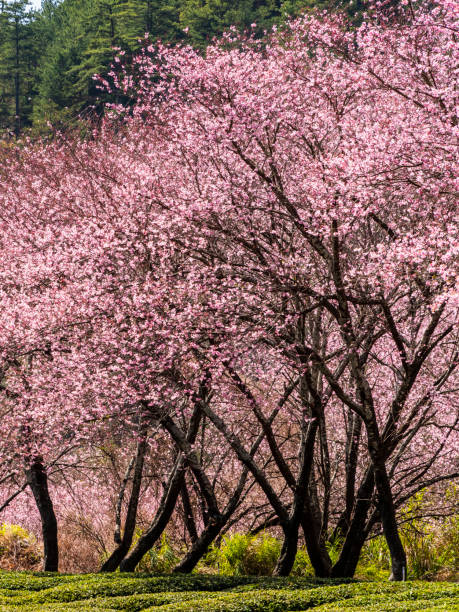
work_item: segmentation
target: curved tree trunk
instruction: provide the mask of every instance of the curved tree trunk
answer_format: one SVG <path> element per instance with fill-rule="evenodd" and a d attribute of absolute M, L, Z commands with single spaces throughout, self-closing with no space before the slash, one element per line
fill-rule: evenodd
<path fill-rule="evenodd" d="M 184 515 L 184 523 L 192 544 L 197 540 L 198 536 L 193 510 L 188 490 L 186 479 L 184 479 L 180 494 Z"/>
<path fill-rule="evenodd" d="M 301 523 L 303 531 L 307 552 L 316 576 L 325 578 L 330 577 L 331 571 L 331 561 L 323 540 L 320 536 L 320 528 L 317 524 L 308 500 L 306 500 Z"/>
<path fill-rule="evenodd" d="M 184 557 L 174 569 L 174 573 L 190 573 L 207 551 L 209 546 L 219 535 L 235 511 L 243 494 L 249 473 L 249 469 L 246 467 L 241 474 L 238 483 L 226 505 L 222 513 L 216 516 L 212 516 L 206 525 L 203 531 L 198 538 L 194 540 L 191 548 Z M 255 453 L 264 436 L 260 435 L 251 448 L 251 454 Z"/>
<path fill-rule="evenodd" d="M 292 569 L 295 561 L 298 545 L 298 538 L 299 522 L 292 522 L 287 525 L 283 526 L 283 531 L 284 537 L 280 554 L 275 568 L 273 574 L 276 576 L 288 576 Z"/>
<path fill-rule="evenodd" d="M 155 517 L 147 531 L 141 536 L 132 550 L 121 562 L 119 566 L 121 572 L 132 572 L 143 557 L 154 545 L 165 529 L 171 517 L 176 505 L 178 497 L 185 481 L 185 474 L 186 466 L 189 461 L 179 449 L 174 466 L 170 474 Z M 201 420 L 202 413 L 200 405 L 201 399 L 197 396 L 190 420 L 187 433 L 184 437 L 183 443 L 185 447 L 193 444 L 196 438 Z M 200 393 L 205 396 L 207 385 L 207 379 L 205 379 L 200 389 Z"/>
<path fill-rule="evenodd" d="M 361 551 L 365 541 L 365 526 L 372 499 L 374 488 L 374 473 L 373 468 L 371 465 L 367 470 L 361 483 L 357 493 L 354 511 L 344 542 L 339 558 L 333 567 L 331 573 L 332 577 L 353 577 L 358 563 Z"/>
<path fill-rule="evenodd" d="M 390 551 L 392 571 L 391 579 L 395 581 L 402 581 L 406 580 L 407 572 L 407 564 L 405 551 L 399 535 L 396 514 L 389 477 L 387 472 L 384 454 L 380 442 L 376 424 L 368 420 L 365 424 L 367 430 L 368 442 L 368 446 L 374 472 L 374 479 L 378 497 L 377 504 L 382 524 L 385 537 Z"/>
<path fill-rule="evenodd" d="M 389 548 L 391 559 L 392 573 L 390 579 L 396 581 L 405 581 L 407 577 L 407 562 L 406 555 L 398 530 L 395 507 L 386 468 L 384 463 L 375 467 L 375 479 L 378 496 L 378 506 L 384 533 Z"/>
<path fill-rule="evenodd" d="M 190 549 L 184 557 L 173 570 L 174 573 L 190 573 L 195 567 L 200 560 L 206 553 L 210 545 L 219 534 L 226 521 L 224 517 L 220 516 L 221 517 L 211 517 L 207 525 L 199 536 L 194 541 Z"/>
<path fill-rule="evenodd" d="M 284 539 L 280 555 L 274 571 L 274 575 L 283 576 L 288 576 L 292 569 L 295 561 L 298 545 L 298 533 L 301 522 L 304 516 L 305 506 L 310 508 L 309 501 L 309 492 L 308 490 L 314 455 L 314 448 L 316 436 L 318 429 L 318 418 L 302 423 L 302 438 L 300 448 L 300 464 L 299 473 L 294 491 L 293 501 L 291 511 L 288 520 L 282 524 Z"/>
<path fill-rule="evenodd" d="M 25 470 L 27 481 L 31 489 L 40 515 L 42 528 L 42 533 L 44 548 L 44 571 L 58 572 L 59 551 L 58 546 L 58 533 L 57 522 L 51 498 L 49 494 L 47 473 L 41 457 L 35 457 Z"/>
<path fill-rule="evenodd" d="M 332 540 L 345 536 L 350 527 L 352 514 L 355 502 L 355 483 L 361 433 L 362 419 L 356 413 L 350 412 L 348 415 L 348 421 L 345 456 L 346 485 L 345 492 L 345 508 L 340 517 L 333 533 Z"/>
<path fill-rule="evenodd" d="M 124 532 L 120 542 L 110 556 L 101 567 L 101 572 L 112 572 L 116 570 L 131 546 L 136 524 L 137 512 L 141 486 L 144 461 L 147 445 L 146 438 L 144 437 L 138 442 L 135 460 L 132 486 L 126 518 Z"/>
<path fill-rule="evenodd" d="M 153 546 L 162 534 L 168 523 L 175 507 L 178 496 L 184 479 L 185 467 L 185 458 L 180 454 L 169 478 L 169 481 L 160 503 L 158 511 L 148 530 L 140 537 L 132 551 L 120 562 L 119 567 L 121 572 L 132 572 L 143 557 Z"/>

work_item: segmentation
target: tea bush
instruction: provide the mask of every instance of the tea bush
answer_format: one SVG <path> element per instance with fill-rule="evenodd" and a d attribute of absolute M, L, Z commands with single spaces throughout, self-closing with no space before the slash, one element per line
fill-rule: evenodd
<path fill-rule="evenodd" d="M 93 574 L 83 575 L 17 574 L 0 572 L 0 612 L 113 612 L 117 611 L 134 612 L 198 612 L 289 612 L 313 609 L 325 612 L 400 611 L 429 610 L 454 612 L 459 610 L 459 585 L 452 583 L 409 582 L 405 583 L 347 582 L 315 580 L 311 578 L 261 578 L 246 576 L 211 576 L 198 574 L 188 575 L 156 576 L 145 574 Z"/>

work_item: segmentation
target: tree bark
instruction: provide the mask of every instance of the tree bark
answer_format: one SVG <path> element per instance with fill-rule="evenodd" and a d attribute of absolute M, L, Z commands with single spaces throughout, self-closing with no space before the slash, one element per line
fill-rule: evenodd
<path fill-rule="evenodd" d="M 371 504 L 374 487 L 374 473 L 373 468 L 371 465 L 366 472 L 357 493 L 357 499 L 355 504 L 354 513 L 338 560 L 332 568 L 331 577 L 353 577 L 356 569 L 362 548 L 364 544 L 366 535 L 364 529 Z"/>
<path fill-rule="evenodd" d="M 221 532 L 223 528 L 228 522 L 240 502 L 249 473 L 252 472 L 256 464 L 250 464 L 256 452 L 265 437 L 265 430 L 264 428 L 252 445 L 248 453 L 244 451 L 237 439 L 233 439 L 233 444 L 238 446 L 239 450 L 246 458 L 244 469 L 240 476 L 238 484 L 222 512 L 218 515 L 209 520 L 200 536 L 195 541 L 191 549 L 185 556 L 181 562 L 174 568 L 174 572 L 188 573 L 192 571 L 202 557 L 207 551 L 209 546 Z M 270 426 L 283 403 L 283 400 L 271 414 L 266 423 Z M 284 396 L 286 399 L 294 386 L 292 385 L 286 392 Z M 224 424 L 214 415 L 215 419 L 225 431 Z"/>
<path fill-rule="evenodd" d="M 185 526 L 190 537 L 192 545 L 197 539 L 198 535 L 197 530 L 190 498 L 187 485 L 185 478 L 180 493 L 182 502 L 184 517 Z"/>
<path fill-rule="evenodd" d="M 320 536 L 320 527 L 318 526 L 308 501 L 306 499 L 301 524 L 304 535 L 306 547 L 314 572 L 317 577 L 330 577 L 331 569 L 331 561 L 324 542 Z"/>
<path fill-rule="evenodd" d="M 375 484 L 378 497 L 377 504 L 381 518 L 384 534 L 390 551 L 392 571 L 391 579 L 395 581 L 402 581 L 406 580 L 407 570 L 406 555 L 398 531 L 398 526 L 396 516 L 396 512 L 389 478 L 387 473 L 384 454 L 379 441 L 376 424 L 368 421 L 365 424 L 367 431 L 369 452 L 371 457 L 374 473 Z"/>
<path fill-rule="evenodd" d="M 145 554 L 151 549 L 163 532 L 166 527 L 175 508 L 179 494 L 184 482 L 186 466 L 189 461 L 180 450 L 173 468 L 169 476 L 168 482 L 160 502 L 158 510 L 155 517 L 148 530 L 140 537 L 132 551 L 122 560 L 119 566 L 121 572 L 126 572 L 133 571 Z M 201 420 L 202 412 L 198 399 L 195 403 L 184 442 L 185 446 L 192 445 L 196 438 Z M 201 388 L 205 389 L 205 385 Z"/>
<path fill-rule="evenodd" d="M 184 557 L 173 570 L 174 573 L 190 573 L 195 567 L 200 560 L 206 553 L 210 545 L 219 534 L 227 520 L 226 517 L 221 516 L 219 517 L 211 517 L 207 525 L 199 536 L 194 541 L 190 549 Z"/>
<path fill-rule="evenodd" d="M 59 551 L 58 546 L 58 531 L 57 522 L 51 498 L 49 494 L 47 473 L 41 457 L 35 457 L 25 470 L 27 481 L 31 489 L 40 515 L 42 528 L 42 533 L 44 548 L 44 571 L 58 572 Z"/>
<path fill-rule="evenodd" d="M 284 526 L 283 527 L 283 535 L 284 537 L 280 555 L 273 573 L 276 576 L 288 576 L 292 569 L 295 561 L 298 545 L 298 534 L 299 524 L 293 520 L 292 522 Z"/>
<path fill-rule="evenodd" d="M 185 458 L 180 454 L 169 477 L 169 481 L 160 503 L 158 511 L 148 530 L 140 537 L 132 551 L 120 562 L 119 567 L 121 572 L 128 572 L 133 571 L 146 553 L 151 549 L 163 532 L 167 525 L 174 510 L 181 487 L 183 482 L 185 469 Z"/>
<path fill-rule="evenodd" d="M 112 572 L 116 570 L 131 546 L 136 524 L 137 511 L 140 493 L 145 455 L 147 446 L 147 442 L 143 431 L 141 431 L 142 438 L 138 443 L 136 453 L 134 468 L 132 487 L 125 523 L 123 535 L 119 544 L 101 567 L 101 572 Z"/>
<path fill-rule="evenodd" d="M 292 569 L 295 561 L 298 544 L 298 533 L 300 524 L 304 514 L 305 505 L 309 500 L 308 489 L 312 467 L 316 434 L 318 430 L 318 419 L 315 418 L 307 422 L 303 422 L 302 427 L 302 436 L 300 447 L 300 465 L 294 493 L 291 511 L 288 520 L 282 525 L 284 537 L 281 552 L 274 571 L 274 575 L 283 576 L 288 576 Z"/>
<path fill-rule="evenodd" d="M 405 581 L 407 578 L 407 561 L 405 551 L 399 535 L 395 507 L 385 464 L 379 466 L 375 466 L 375 479 L 378 496 L 378 506 L 384 533 L 390 551 L 392 571 L 391 579 L 395 581 Z"/>
<path fill-rule="evenodd" d="M 15 133 L 16 137 L 19 137 L 21 130 L 20 103 L 20 55 L 19 22 L 19 18 L 17 15 L 15 18 L 15 80 L 14 78 L 15 86 Z"/>

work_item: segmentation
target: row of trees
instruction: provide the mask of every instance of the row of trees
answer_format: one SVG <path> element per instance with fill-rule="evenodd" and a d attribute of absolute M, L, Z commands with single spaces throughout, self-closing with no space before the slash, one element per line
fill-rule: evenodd
<path fill-rule="evenodd" d="M 410 4 L 398 17 L 378 14 L 355 31 L 342 16 L 304 17 L 265 41 L 240 38 L 234 30 L 208 49 L 205 57 L 189 46 L 146 45 L 134 60 L 99 83 L 116 98 L 136 99 L 133 108 L 114 103 L 104 123 L 86 141 L 62 140 L 5 153 L 0 195 L 1 239 L 2 481 L 8 500 L 26 484 L 32 490 L 42 519 L 46 569 L 58 568 L 57 524 L 47 478 L 56 466 L 77 463 L 96 446 L 114 444 L 128 464 L 116 512 L 116 547 L 102 569 L 133 570 L 179 509 L 191 543 L 176 570 L 190 572 L 220 533 L 242 522 L 253 531 L 276 527 L 284 540 L 275 573 L 286 576 L 292 569 L 301 532 L 317 576 L 353 576 L 365 539 L 381 525 L 388 543 L 395 580 L 407 578 L 406 557 L 399 534 L 398 511 L 417 491 L 457 478 L 458 386 L 457 59 L 458 2 L 415 8 Z M 139 501 L 151 484 L 144 467 L 153 458 L 161 467 L 162 496 L 149 526 L 132 548 Z M 327 544 L 340 541 L 340 559 L 332 565 Z"/>
<path fill-rule="evenodd" d="M 115 56 L 114 47 L 120 47 L 129 54 L 139 49 L 140 41 L 148 31 L 152 40 L 176 42 L 184 39 L 186 29 L 188 42 L 203 50 L 214 36 L 222 34 L 232 24 L 241 29 L 250 29 L 251 23 L 256 23 L 260 33 L 286 17 L 306 9 L 332 6 L 334 1 L 288 0 L 283 1 L 223 0 L 82 0 L 44 0 L 40 11 L 33 11 L 30 0 L 3 0 L 0 4 L 0 130 L 8 130 L 18 135 L 24 127 L 35 125 L 37 131 L 46 130 L 48 121 L 63 126 L 74 123 L 81 112 L 100 103 L 100 94 L 96 89 L 92 78 L 95 73 L 106 74 Z M 361 10 L 361 3 L 350 4 L 352 11 Z"/>

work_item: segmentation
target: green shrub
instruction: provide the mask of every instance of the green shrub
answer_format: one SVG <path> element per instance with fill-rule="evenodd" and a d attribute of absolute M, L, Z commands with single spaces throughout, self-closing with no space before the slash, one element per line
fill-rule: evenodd
<path fill-rule="evenodd" d="M 275 567 L 276 563 L 281 551 L 281 544 L 279 540 L 265 533 L 263 533 L 251 539 L 247 552 L 244 565 L 244 573 L 248 575 L 261 576 L 271 575 Z"/>
<path fill-rule="evenodd" d="M 417 493 L 407 504 L 403 510 L 402 515 L 404 521 L 401 528 L 401 538 L 407 554 L 408 564 L 408 571 L 413 578 L 430 579 L 438 575 L 446 575 L 452 578 L 457 575 L 459 568 L 459 515 L 443 518 L 436 520 L 421 518 L 429 508 L 428 491 L 424 490 Z M 458 497 L 458 487 L 452 484 L 445 493 L 446 500 L 457 505 Z"/>
<path fill-rule="evenodd" d="M 446 572 L 457 580 L 458 580 L 459 566 L 459 514 L 444 520 L 442 524 L 442 529 L 438 539 L 438 543 L 441 553 L 442 565 L 441 569 Z"/>
<path fill-rule="evenodd" d="M 314 576 L 314 571 L 308 554 L 305 546 L 303 546 L 298 548 L 293 568 L 291 574 L 293 576 Z"/>
<path fill-rule="evenodd" d="M 332 565 L 337 562 L 339 558 L 341 550 L 343 543 L 343 538 L 336 537 L 331 541 L 327 541 L 326 545 L 327 549 Z"/>
<path fill-rule="evenodd" d="M 434 609 L 447 609 L 453 611 L 457 608 L 454 602 L 459 592 L 459 588 L 442 585 L 426 592 L 410 583 L 396 584 L 367 584 L 365 585 L 347 585 L 313 588 L 306 590 L 258 590 L 247 593 L 226 593 L 202 599 L 191 598 L 187 601 L 148 608 L 145 612 L 155 612 L 159 610 L 166 612 L 197 612 L 201 610 L 208 612 L 278 612 L 307 610 L 311 608 L 323 610 L 338 610 L 345 606 L 351 610 L 410 610 L 423 609 L 427 603 Z M 447 603 L 449 608 L 444 607 Z"/>
<path fill-rule="evenodd" d="M 156 546 L 149 550 L 138 565 L 138 571 L 143 572 L 148 572 L 162 574 L 170 573 L 175 566 L 180 561 L 180 556 L 174 551 L 165 534 L 163 534 L 161 540 L 160 545 Z"/>
<path fill-rule="evenodd" d="M 367 541 L 362 551 L 356 570 L 356 576 L 368 580 L 387 580 L 391 572 L 390 553 L 384 536 L 378 536 Z"/>
<path fill-rule="evenodd" d="M 400 530 L 401 538 L 407 555 L 408 577 L 414 579 L 457 579 L 459 570 L 459 517 L 458 515 L 438 521 L 430 521 L 419 519 L 405 522 Z M 382 535 L 368 540 L 363 548 L 356 572 L 356 577 L 368 580 L 386 580 L 390 574 L 390 556 L 386 541 Z"/>
<path fill-rule="evenodd" d="M 206 558 L 206 564 L 213 567 L 223 575 L 235 575 L 266 576 L 272 574 L 281 550 L 281 541 L 265 533 L 254 536 L 237 533 L 223 537 L 220 547 L 212 547 Z"/>
<path fill-rule="evenodd" d="M 251 540 L 251 536 L 238 533 L 235 533 L 229 536 L 225 536 L 219 549 L 216 557 L 217 565 L 220 573 L 224 575 L 243 575 L 247 573 L 244 570 L 246 558 Z"/>
<path fill-rule="evenodd" d="M 415 520 L 405 525 L 401 532 L 402 539 L 407 555 L 409 572 L 412 577 L 418 579 L 431 579 L 439 575 L 457 579 L 459 570 L 459 516 L 458 515 L 438 521 Z"/>
<path fill-rule="evenodd" d="M 407 555 L 409 577 L 415 579 L 454 579 L 458 577 L 459 567 L 459 515 L 438 521 L 410 518 L 426 512 L 424 494 L 421 492 L 408 503 L 402 514 L 403 521 L 400 533 Z M 212 572 L 230 576 L 251 575 L 255 576 L 270 575 L 274 568 L 281 549 L 282 541 L 265 533 L 256 536 L 240 533 L 223 536 L 220 546 L 212 545 L 206 556 L 197 567 L 198 571 Z M 366 542 L 362 550 L 356 572 L 356 577 L 368 580 L 388 580 L 391 570 L 390 555 L 384 536 L 376 536 Z M 299 546 L 291 576 L 313 576 L 314 572 L 306 548 Z M 343 540 L 336 539 L 326 544 L 333 565 L 338 560 Z M 159 565 L 151 564 L 144 567 L 156 571 L 169 571 L 167 564 Z M 446 495 L 458 495 L 452 486 Z"/>

